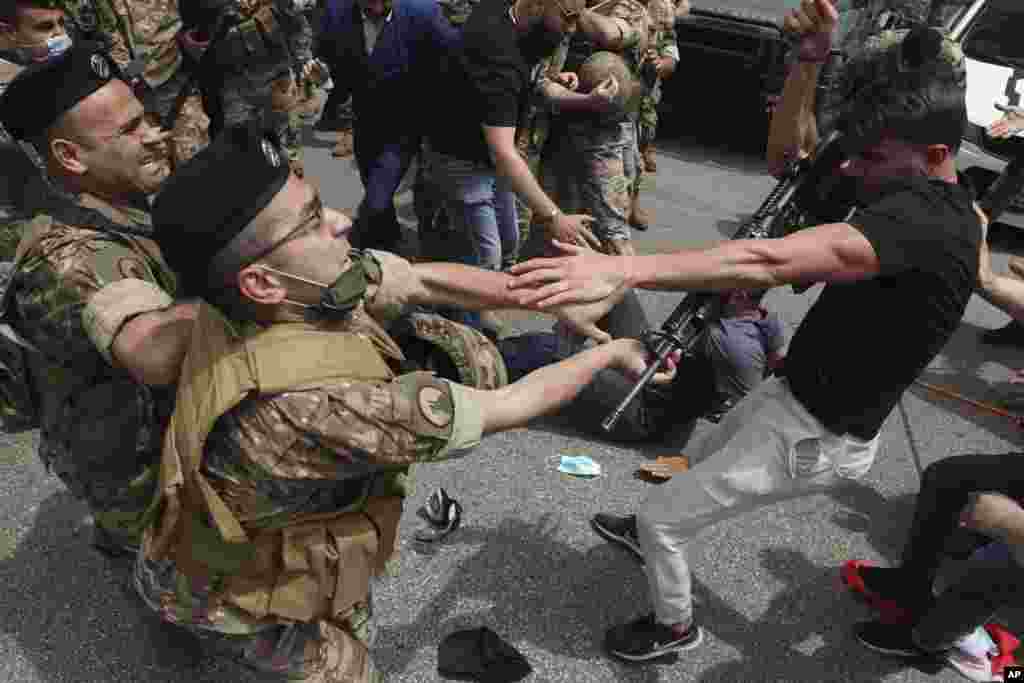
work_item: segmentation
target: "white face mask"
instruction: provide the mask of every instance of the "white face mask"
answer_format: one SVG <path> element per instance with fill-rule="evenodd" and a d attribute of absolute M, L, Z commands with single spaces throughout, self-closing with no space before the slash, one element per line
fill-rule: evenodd
<path fill-rule="evenodd" d="M 62 54 L 72 47 L 73 42 L 70 36 L 66 33 L 46 39 L 47 51 L 47 59 L 52 59 Z"/>

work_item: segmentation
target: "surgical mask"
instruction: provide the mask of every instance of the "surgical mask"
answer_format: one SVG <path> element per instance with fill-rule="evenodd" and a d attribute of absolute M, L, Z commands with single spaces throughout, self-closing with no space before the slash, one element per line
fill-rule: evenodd
<path fill-rule="evenodd" d="M 284 298 L 286 303 L 306 309 L 316 320 L 327 321 L 338 321 L 346 319 L 364 298 L 368 283 L 365 264 L 362 253 L 353 251 L 351 266 L 340 275 L 332 284 L 328 285 L 261 264 L 258 266 L 274 274 L 321 288 L 322 292 L 319 302 L 315 304 L 307 304 Z"/>
<path fill-rule="evenodd" d="M 69 34 L 65 33 L 47 39 L 47 59 L 52 59 L 64 53 L 72 47 L 73 42 Z"/>

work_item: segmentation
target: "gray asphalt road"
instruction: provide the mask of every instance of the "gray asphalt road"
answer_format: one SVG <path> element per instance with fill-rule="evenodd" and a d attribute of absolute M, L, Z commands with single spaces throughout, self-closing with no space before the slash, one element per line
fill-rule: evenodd
<path fill-rule="evenodd" d="M 465 505 L 464 526 L 442 546 L 423 550 L 411 538 L 420 521 L 410 513 L 402 525 L 401 574 L 380 581 L 374 591 L 381 630 L 373 654 L 392 682 L 436 681 L 436 644 L 453 630 L 486 624 L 517 646 L 532 663 L 536 682 L 813 681 L 957 681 L 960 676 L 950 669 L 934 674 L 875 656 L 854 642 L 849 629 L 869 613 L 837 590 L 836 566 L 849 557 L 892 563 L 898 557 L 918 483 L 917 466 L 957 453 L 1010 451 L 1021 437 L 1008 423 L 914 389 L 886 423 L 882 452 L 870 477 L 845 491 L 772 506 L 705 531 L 693 545 L 692 557 L 706 638 L 703 646 L 675 660 L 644 666 L 621 666 L 600 652 L 604 628 L 647 610 L 644 579 L 631 557 L 592 534 L 587 521 L 596 511 L 629 512 L 651 487 L 632 476 L 638 464 L 665 451 L 665 446 L 620 447 L 599 442 L 556 424 L 544 424 L 487 438 L 469 458 L 417 469 L 418 490 L 408 506 L 412 511 L 440 484 Z M 39 464 L 34 454 L 34 435 L 0 438 L 0 680 L 33 683 L 226 681 L 236 679 L 200 657 L 193 643 L 140 610 L 126 581 L 127 567 L 90 551 L 86 513 Z M 665 150 L 646 198 L 656 213 L 656 226 L 635 236 L 643 251 L 704 244 L 730 234 L 738 219 L 754 209 L 771 185 L 759 160 L 690 141 Z M 926 378 L 984 400 L 998 396 L 1011 370 L 1024 365 L 1021 351 L 978 347 L 977 331 L 1005 323 L 1006 317 L 976 298 L 954 339 L 925 374 Z M 329 204 L 343 208 L 355 206 L 362 192 L 352 165 L 330 158 L 330 135 L 320 134 L 310 141 L 307 164 Z M 604 466 L 604 476 L 588 481 L 568 479 L 555 471 L 559 454 L 588 454 Z M 801 297 L 780 289 L 766 300 L 793 329 L 812 301 L 815 290 Z M 657 325 L 678 301 L 676 295 L 649 294 L 642 299 Z M 518 328 L 545 326 L 544 318 L 516 318 Z M 1024 251 L 1024 244 L 1009 235 L 1000 240 L 1004 247 Z M 899 330 L 877 330 L 865 319 L 865 333 L 899 334 Z M 871 358 L 850 358 L 871 373 Z"/>

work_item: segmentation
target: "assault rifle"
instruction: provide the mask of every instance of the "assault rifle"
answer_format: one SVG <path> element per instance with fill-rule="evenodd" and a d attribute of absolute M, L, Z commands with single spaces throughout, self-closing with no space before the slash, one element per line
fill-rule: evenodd
<path fill-rule="evenodd" d="M 819 144 L 813 156 L 789 163 L 774 188 L 754 214 L 739 227 L 731 239 L 758 239 L 784 236 L 795 229 L 803 227 L 805 207 L 813 204 L 815 196 L 821 193 L 825 183 L 849 154 L 840 132 L 833 132 Z M 619 404 L 602 422 L 602 427 L 606 432 L 611 431 L 628 406 L 643 390 L 671 353 L 677 349 L 687 354 L 708 324 L 720 315 L 718 294 L 713 292 L 691 292 L 686 295 L 659 330 L 648 330 L 642 338 L 655 359 Z"/>

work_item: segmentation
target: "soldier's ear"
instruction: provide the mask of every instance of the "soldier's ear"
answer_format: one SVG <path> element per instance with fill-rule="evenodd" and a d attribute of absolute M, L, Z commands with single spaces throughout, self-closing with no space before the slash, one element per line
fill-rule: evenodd
<path fill-rule="evenodd" d="M 276 305 L 282 303 L 287 296 L 287 291 L 281 279 L 255 263 L 243 269 L 237 274 L 237 283 L 239 291 L 244 298 L 258 304 L 269 305 Z"/>
<path fill-rule="evenodd" d="M 82 150 L 81 146 L 74 142 L 63 138 L 54 138 L 49 141 L 49 151 L 61 169 L 70 174 L 80 176 L 84 175 L 88 170 L 88 165 L 81 155 Z"/>

